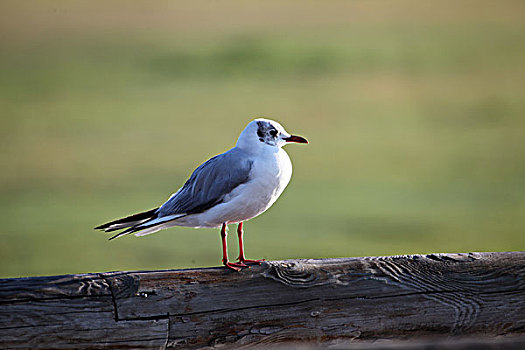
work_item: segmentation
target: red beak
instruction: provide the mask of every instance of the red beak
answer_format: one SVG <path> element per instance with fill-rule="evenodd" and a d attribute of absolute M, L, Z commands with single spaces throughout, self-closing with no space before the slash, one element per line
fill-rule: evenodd
<path fill-rule="evenodd" d="M 290 137 L 282 138 L 287 142 L 303 143 L 308 144 L 308 141 L 304 138 L 300 136 L 292 135 Z"/>

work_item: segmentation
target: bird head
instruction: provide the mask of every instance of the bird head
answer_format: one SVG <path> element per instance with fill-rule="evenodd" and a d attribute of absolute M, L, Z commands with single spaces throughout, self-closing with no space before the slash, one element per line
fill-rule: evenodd
<path fill-rule="evenodd" d="M 268 119 L 258 118 L 248 124 L 239 137 L 237 143 L 237 147 L 244 149 L 255 149 L 267 146 L 279 148 L 289 143 L 309 143 L 304 137 L 289 134 L 278 122 Z"/>

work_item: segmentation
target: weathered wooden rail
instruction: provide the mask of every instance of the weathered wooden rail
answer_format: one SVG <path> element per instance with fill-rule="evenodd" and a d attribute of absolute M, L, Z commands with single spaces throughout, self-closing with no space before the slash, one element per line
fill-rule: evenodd
<path fill-rule="evenodd" d="M 0 348 L 163 348 L 168 347 L 195 348 L 225 345 L 229 348 L 297 342 L 310 346 L 336 345 L 342 347 L 358 344 L 367 344 L 378 339 L 429 339 L 424 337 L 455 337 L 464 336 L 512 340 L 504 344 L 525 345 L 525 252 L 500 253 L 438 254 L 386 257 L 277 261 L 267 262 L 238 273 L 222 268 L 160 271 L 120 272 L 0 280 Z"/>

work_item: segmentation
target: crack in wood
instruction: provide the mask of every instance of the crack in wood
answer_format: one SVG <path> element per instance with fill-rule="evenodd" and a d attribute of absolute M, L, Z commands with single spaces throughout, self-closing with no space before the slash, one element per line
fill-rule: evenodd
<path fill-rule="evenodd" d="M 137 321 L 152 320 L 156 321 L 164 319 L 169 319 L 170 316 L 169 313 L 164 314 L 155 315 L 147 316 L 141 316 L 130 318 L 120 318 L 117 322 Z"/>
<path fill-rule="evenodd" d="M 188 313 L 174 313 L 166 315 L 144 316 L 133 318 L 121 319 L 121 321 L 135 320 L 154 319 L 158 319 L 172 317 L 180 317 L 198 315 L 204 315 L 224 313 L 243 311 L 257 309 L 264 309 L 274 307 L 278 307 L 296 305 L 322 300 L 318 298 L 313 299 L 303 300 L 295 302 L 283 303 L 272 304 L 256 305 L 247 307 L 235 308 L 229 308 L 210 310 L 201 311 Z"/>
<path fill-rule="evenodd" d="M 0 305 L 8 305 L 20 303 L 25 303 L 35 301 L 39 302 L 42 301 L 48 301 L 71 300 L 94 299 L 101 299 L 105 297 L 110 297 L 113 295 L 110 293 L 107 294 L 91 295 L 68 296 L 68 295 L 53 297 L 41 297 L 25 298 L 13 300 L 1 300 Z"/>
<path fill-rule="evenodd" d="M 94 341 L 88 343 L 90 344 L 96 345 L 115 344 L 127 344 L 131 342 L 141 343 L 153 341 L 163 341 L 166 339 L 163 337 L 156 337 L 154 338 L 142 338 L 130 339 L 122 340 L 104 341 L 102 342 L 98 341 Z"/>
<path fill-rule="evenodd" d="M 170 336 L 171 322 L 171 318 L 169 312 L 168 312 L 167 316 L 168 316 L 166 332 L 165 342 L 162 348 L 162 349 L 166 349 L 168 347 Z"/>
<path fill-rule="evenodd" d="M 105 280 L 111 293 L 110 293 L 113 305 L 114 312 L 114 316 L 115 322 L 119 322 L 118 308 L 115 296 L 112 285 L 106 278 L 103 274 L 99 274 L 99 276 Z"/>

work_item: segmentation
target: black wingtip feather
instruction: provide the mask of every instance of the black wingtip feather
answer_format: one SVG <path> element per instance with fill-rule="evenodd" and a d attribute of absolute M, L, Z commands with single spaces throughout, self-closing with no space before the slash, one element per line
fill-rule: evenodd
<path fill-rule="evenodd" d="M 108 240 L 112 240 L 121 236 L 126 235 L 130 233 L 134 232 L 133 228 L 129 228 L 131 229 L 128 229 L 113 236 L 108 239 Z"/>
<path fill-rule="evenodd" d="M 122 235 L 122 233 L 118 233 L 120 234 L 117 234 L 113 236 L 108 239 L 110 241 L 114 239 L 120 237 L 118 236 Z"/>
<path fill-rule="evenodd" d="M 160 208 L 155 208 L 150 210 L 143 212 L 135 214 L 116 220 L 103 224 L 94 228 L 94 229 L 99 230 L 104 230 L 108 228 L 112 225 L 125 223 L 128 222 L 138 221 L 145 220 L 153 218 L 156 214 L 156 211 Z M 113 231 L 112 229 L 111 231 L 107 231 L 109 232 Z"/>

